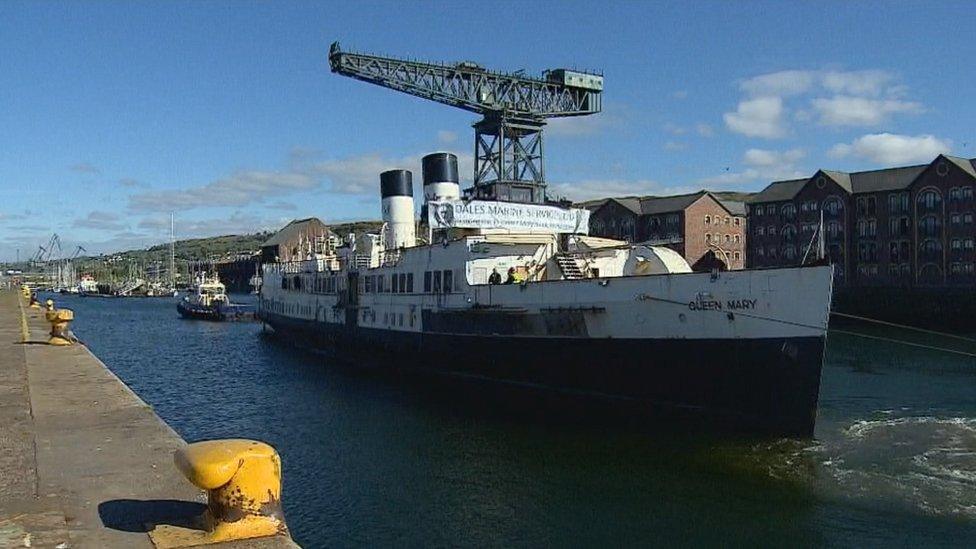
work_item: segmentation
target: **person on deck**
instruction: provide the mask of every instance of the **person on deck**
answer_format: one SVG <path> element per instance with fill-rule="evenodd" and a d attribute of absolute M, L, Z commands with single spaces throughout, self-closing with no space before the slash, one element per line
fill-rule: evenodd
<path fill-rule="evenodd" d="M 497 269 L 498 268 L 493 268 L 492 272 L 488 279 L 488 283 L 491 285 L 496 285 L 501 284 L 501 276 Z"/>
<path fill-rule="evenodd" d="M 516 271 L 514 267 L 510 267 L 507 273 L 507 277 L 504 284 L 511 284 L 516 283 L 517 279 L 516 278 Z"/>

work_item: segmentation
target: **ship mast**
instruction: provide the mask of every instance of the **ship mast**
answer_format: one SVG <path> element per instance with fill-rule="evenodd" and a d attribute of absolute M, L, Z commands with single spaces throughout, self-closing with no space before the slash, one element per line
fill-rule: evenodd
<path fill-rule="evenodd" d="M 170 252 L 169 262 L 170 284 L 170 290 L 176 290 L 175 255 L 175 229 L 174 212 L 171 212 L 171 229 Z"/>

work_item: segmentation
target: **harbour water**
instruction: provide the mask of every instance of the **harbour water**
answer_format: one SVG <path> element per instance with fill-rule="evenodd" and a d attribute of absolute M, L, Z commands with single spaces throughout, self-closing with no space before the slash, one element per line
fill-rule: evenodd
<path fill-rule="evenodd" d="M 180 320 L 173 299 L 100 299 L 54 296 L 60 306 L 75 309 L 74 331 L 105 363 L 188 441 L 227 437 L 258 438 L 276 446 L 284 459 L 284 510 L 294 538 L 304 546 L 472 546 L 689 545 L 972 546 L 976 541 L 976 359 L 837 334 L 829 338 L 816 437 L 813 441 L 765 440 L 679 428 L 664 420 L 654 423 L 556 407 L 533 406 L 529 396 L 361 370 L 280 344 L 254 323 L 217 323 Z"/>

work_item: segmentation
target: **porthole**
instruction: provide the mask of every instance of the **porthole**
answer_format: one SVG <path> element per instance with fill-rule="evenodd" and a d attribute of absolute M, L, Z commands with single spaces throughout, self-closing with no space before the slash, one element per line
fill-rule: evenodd
<path fill-rule="evenodd" d="M 944 177 L 948 175 L 949 169 L 947 163 L 943 161 L 936 165 L 936 171 L 940 177 Z"/>
<path fill-rule="evenodd" d="M 817 188 L 822 189 L 826 186 L 826 178 L 823 176 L 821 176 L 817 178 L 816 183 Z"/>

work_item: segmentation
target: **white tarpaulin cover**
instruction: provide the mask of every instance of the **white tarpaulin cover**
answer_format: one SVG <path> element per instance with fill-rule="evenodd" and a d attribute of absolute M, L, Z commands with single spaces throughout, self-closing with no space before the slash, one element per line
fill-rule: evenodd
<path fill-rule="evenodd" d="M 506 229 L 514 231 L 540 231 L 560 233 L 588 234 L 589 210 L 573 208 L 567 209 L 551 206 L 474 200 L 470 201 L 455 200 L 455 201 L 428 202 L 428 224 L 433 229 L 462 228 L 497 229 Z"/>

